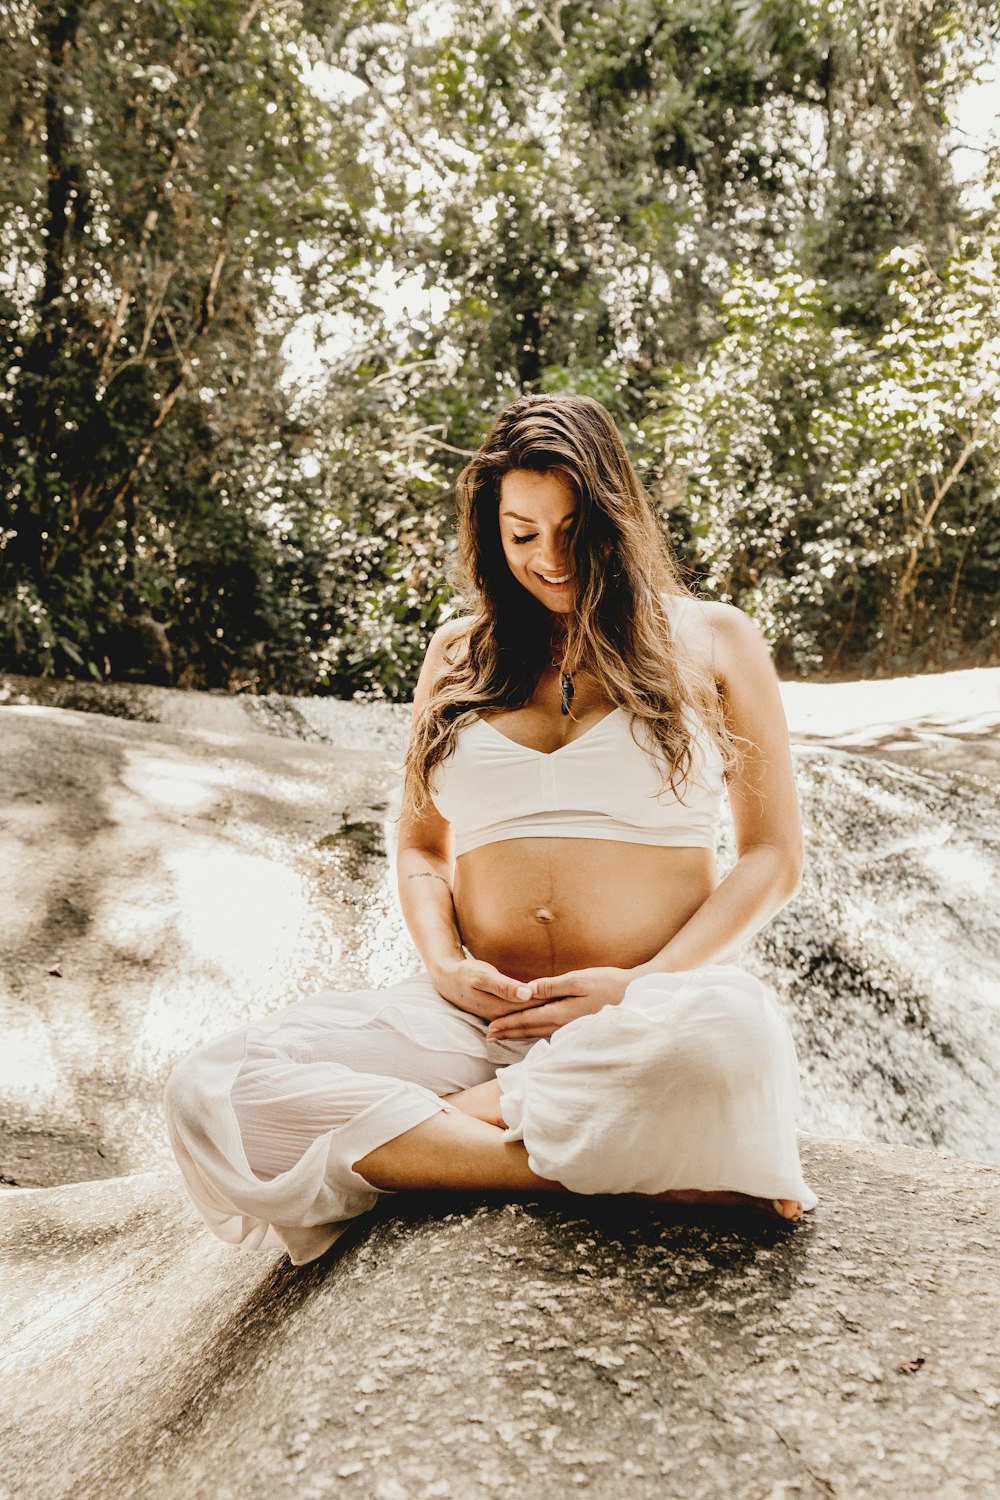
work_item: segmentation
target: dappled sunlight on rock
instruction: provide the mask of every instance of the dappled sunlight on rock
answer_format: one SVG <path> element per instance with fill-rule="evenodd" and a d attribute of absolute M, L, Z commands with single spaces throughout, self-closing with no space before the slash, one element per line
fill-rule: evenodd
<path fill-rule="evenodd" d="M 163 874 L 167 892 L 163 901 L 171 916 L 171 940 L 186 957 L 174 972 L 157 972 L 144 995 L 130 1039 L 135 1069 L 166 1068 L 181 1052 L 277 1003 L 291 1000 L 297 961 L 303 947 L 310 948 L 305 932 L 311 919 L 310 894 L 303 875 L 264 857 L 217 849 L 208 842 L 190 839 L 164 856 Z"/>
<path fill-rule="evenodd" d="M 118 888 L 110 880 L 105 892 L 101 917 L 103 933 L 110 948 L 137 963 L 150 962 L 156 957 L 176 910 L 172 893 L 163 877 L 163 870 L 158 865 L 149 886 Z"/>
<path fill-rule="evenodd" d="M 6 940 L 0 960 L 0 1016 L 12 1065 L 0 1072 L 0 1175 L 4 1150 L 26 1182 L 91 1177 L 107 1161 L 133 1171 L 170 1157 L 159 1099 L 170 1063 L 197 1043 L 318 990 L 366 983 L 364 953 L 381 953 L 381 832 L 385 767 L 376 757 L 248 734 L 243 739 L 58 710 L 4 709 L 0 723 L 12 812 L 0 834 Z M 371 850 L 357 840 L 358 829 L 378 833 Z"/>
<path fill-rule="evenodd" d="M 371 903 L 358 935 L 358 955 L 371 985 L 376 988 L 390 985 L 422 969 L 423 965 L 409 937 L 396 900 L 393 886 L 386 878 L 378 889 L 373 891 Z"/>
<path fill-rule="evenodd" d="M 924 1145 L 982 1160 L 1000 1161 L 1000 907 L 1000 815 L 993 787 L 976 780 L 812 748 L 797 752 L 796 761 L 806 826 L 808 859 L 803 890 L 747 950 L 750 965 L 776 985 L 795 1033 L 803 1076 L 802 1124 L 807 1129 Z"/>
<path fill-rule="evenodd" d="M 67 1093 L 66 1080 L 62 1066 L 54 1051 L 52 1041 L 41 1015 L 28 1013 L 22 1016 L 17 1030 L 7 1029 L 0 1052 L 0 1095 L 4 1102 L 4 1111 L 7 1124 L 26 1117 L 36 1120 L 50 1120 L 58 1116 Z"/>
<path fill-rule="evenodd" d="M 63 848 L 64 859 L 69 860 L 72 853 L 71 845 L 60 837 L 58 808 L 18 808 L 5 811 L 0 837 L 0 889 L 3 893 L 4 921 L 8 931 L 22 932 L 29 924 L 33 915 L 45 901 L 50 888 L 50 873 L 47 862 L 38 860 L 36 852 L 41 846 L 53 851 Z"/>
<path fill-rule="evenodd" d="M 974 668 L 969 670 L 891 678 L 826 683 L 789 681 L 782 684 L 782 695 L 790 728 L 793 733 L 821 736 L 828 740 L 844 736 L 860 738 L 896 727 L 910 729 L 922 725 L 951 729 L 956 735 L 996 724 L 1000 719 L 1000 668 Z"/>
<path fill-rule="evenodd" d="M 224 775 L 207 767 L 187 765 L 177 761 L 148 756 L 133 755 L 123 779 L 124 785 L 139 796 L 155 804 L 169 809 L 190 812 L 206 812 L 218 796 L 218 787 L 224 783 Z"/>
<path fill-rule="evenodd" d="M 75 1453 L 75 1494 L 141 1493 L 149 1500 L 228 1493 L 229 1474 L 255 1495 L 325 1495 L 346 1478 L 373 1495 L 424 1494 L 458 1454 L 454 1492 L 464 1494 L 470 1472 L 486 1494 L 549 1493 L 553 1468 L 596 1494 L 663 1494 L 662 1453 L 680 1494 L 743 1494 L 751 1469 L 762 1495 L 817 1491 L 816 1474 L 836 1473 L 845 1494 L 895 1493 L 913 1471 L 913 1431 L 926 1432 L 919 1465 L 925 1493 L 946 1494 L 955 1463 L 987 1493 L 986 1431 L 995 1418 L 995 1385 L 981 1358 L 1000 1321 L 989 1263 L 998 1196 L 995 1170 L 873 1143 L 803 1139 L 803 1156 L 821 1204 L 802 1226 L 706 1220 L 608 1199 L 504 1204 L 395 1195 L 318 1263 L 295 1271 L 272 1254 L 238 1255 L 209 1236 L 183 1191 L 167 1145 L 160 1093 L 171 1063 L 199 1043 L 319 990 L 386 985 L 420 967 L 401 918 L 390 869 L 398 756 L 287 738 L 295 718 L 269 707 L 284 737 L 172 728 L 60 711 L 0 713 L 11 813 L 0 836 L 6 928 L 0 995 L 0 1175 L 40 1189 L 0 1191 L 0 1240 L 7 1260 L 4 1457 L 34 1494 L 62 1493 L 66 1445 Z M 796 755 L 810 857 L 802 893 L 745 953 L 747 964 L 775 985 L 795 1035 L 803 1073 L 804 1127 L 999 1157 L 1000 812 L 986 782 L 810 746 Z M 417 1456 L 385 1487 L 385 1433 L 401 1431 Z M 699 1460 L 714 1453 L 710 1485 Z M 220 725 L 232 706 L 209 705 Z"/>
<path fill-rule="evenodd" d="M 930 874 L 941 887 L 950 888 L 952 894 L 981 903 L 984 897 L 995 902 L 999 892 L 993 883 L 997 877 L 996 862 L 988 860 L 978 851 L 969 847 L 959 848 L 943 839 L 933 844 L 924 852 L 924 863 Z"/>
<path fill-rule="evenodd" d="M 196 962 L 225 970 L 234 984 L 258 984 L 262 973 L 286 972 L 308 904 L 308 893 L 301 875 L 260 855 L 243 854 L 190 843 L 185 849 L 168 852 L 163 863 L 170 877 L 176 905 L 176 933 Z"/>

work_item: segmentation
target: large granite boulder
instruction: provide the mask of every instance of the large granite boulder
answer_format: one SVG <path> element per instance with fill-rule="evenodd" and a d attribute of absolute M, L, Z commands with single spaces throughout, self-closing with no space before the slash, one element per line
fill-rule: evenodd
<path fill-rule="evenodd" d="M 373 747 L 361 748 L 367 711 L 351 721 L 348 704 L 338 704 L 325 722 L 310 704 L 309 739 L 278 737 L 240 700 L 203 700 L 166 689 L 145 689 L 187 727 L 31 704 L 0 709 L 0 748 L 6 768 L 0 846 L 5 941 L 0 946 L 0 1174 L 21 1185 L 43 1185 L 146 1168 L 169 1159 L 158 1099 L 170 1062 L 202 1040 L 322 988 L 388 984 L 420 967 L 399 915 L 384 850 L 404 731 L 403 718 L 385 710 L 373 725 Z M 1000 1161 L 1000 907 L 1000 814 L 993 782 L 810 745 L 795 751 L 809 852 L 803 892 L 746 952 L 746 964 L 775 985 L 796 1037 L 804 1079 L 802 1123 L 807 1130 L 934 1147 L 979 1160 Z M 275 711 L 271 718 L 287 732 L 296 717 Z M 731 858 L 731 834 L 725 828 L 721 857 Z"/>
<path fill-rule="evenodd" d="M 995 1494 L 1000 1388 L 1000 1286 L 994 1249 L 1000 1235 L 1000 1171 L 901 1147 L 807 1140 L 806 1169 L 822 1191 L 821 1207 L 800 1227 L 727 1218 L 688 1220 L 623 1198 L 501 1203 L 462 1197 L 399 1196 L 317 1262 L 297 1270 L 274 1254 L 240 1253 L 209 1239 L 170 1173 L 142 1173 L 113 1180 L 0 1195 L 5 1323 L 0 1453 L 7 1494 L 51 1500 L 310 1500 L 331 1495 L 378 1500 L 540 1500 L 577 1492 L 610 1500 L 769 1500 L 773 1497 L 967 1497 Z"/>
<path fill-rule="evenodd" d="M 746 956 L 777 987 L 795 1032 L 804 1074 L 803 1122 L 811 1132 L 872 1138 L 803 1141 L 820 1206 L 803 1225 L 686 1216 L 618 1198 L 505 1203 L 469 1197 L 395 1196 L 316 1264 L 296 1270 L 273 1254 L 236 1253 L 212 1240 L 184 1196 L 166 1144 L 159 1097 L 170 1062 L 198 1041 L 318 988 L 386 983 L 416 967 L 396 906 L 383 850 L 404 722 L 398 711 L 224 700 L 163 690 L 88 691 L 78 708 L 35 702 L 8 688 L 0 735 L 6 773 L 0 817 L 0 1025 L 0 1266 L 5 1330 L 0 1388 L 0 1493 L 78 1497 L 361 1496 L 379 1499 L 565 1494 L 733 1497 L 987 1495 L 997 1469 L 998 1193 L 998 1057 L 1000 819 L 990 778 L 811 744 L 796 752 L 811 861 L 805 890 Z M 933 1145 L 974 1162 L 913 1148 Z"/>

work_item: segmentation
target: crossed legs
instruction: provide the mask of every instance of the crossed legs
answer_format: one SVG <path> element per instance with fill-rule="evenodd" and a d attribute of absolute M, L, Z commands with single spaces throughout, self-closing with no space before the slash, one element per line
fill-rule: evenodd
<path fill-rule="evenodd" d="M 383 1189 L 451 1189 L 543 1191 L 563 1191 L 560 1184 L 537 1176 L 528 1166 L 528 1154 L 522 1142 L 505 1142 L 502 1124 L 492 1123 L 463 1106 L 461 1093 L 448 1100 L 456 1107 L 429 1119 L 389 1141 L 353 1164 L 356 1172 L 374 1186 Z M 473 1094 L 493 1087 L 499 1097 L 499 1085 L 484 1084 L 466 1092 Z"/>
<path fill-rule="evenodd" d="M 691 978 L 696 990 L 688 999 L 645 997 L 642 1010 L 600 1012 L 574 1033 L 570 1044 L 488 1044 L 483 1023 L 447 1005 L 424 975 L 379 992 L 323 993 L 207 1045 L 177 1066 L 166 1091 L 177 1155 L 195 1200 L 222 1237 L 255 1237 L 314 1224 L 319 1203 L 331 1225 L 371 1208 L 378 1191 L 427 1188 L 539 1192 L 630 1193 L 673 1201 L 739 1204 L 796 1219 L 802 1210 L 791 1098 L 798 1077 L 787 1029 L 740 975 L 729 971 Z M 750 1178 L 794 1197 L 758 1198 L 734 1192 L 688 1190 L 684 1178 L 725 1186 Z M 500 1067 L 508 1121 L 515 1105 L 532 1118 L 508 1130 L 500 1115 Z M 532 1170 L 522 1136 L 525 1128 L 541 1173 Z M 329 1237 L 314 1235 L 319 1254 Z"/>
<path fill-rule="evenodd" d="M 528 1166 L 528 1154 L 522 1142 L 504 1141 L 505 1124 L 500 1112 L 501 1087 L 494 1079 L 449 1096 L 452 1109 L 418 1125 L 355 1162 L 354 1169 L 374 1186 L 385 1189 L 445 1188 L 564 1191 L 560 1184 L 536 1175 Z M 796 1200 L 756 1198 L 737 1193 L 676 1190 L 648 1196 L 663 1201 L 732 1205 L 757 1209 L 787 1220 L 796 1220 L 802 1216 L 802 1204 Z"/>

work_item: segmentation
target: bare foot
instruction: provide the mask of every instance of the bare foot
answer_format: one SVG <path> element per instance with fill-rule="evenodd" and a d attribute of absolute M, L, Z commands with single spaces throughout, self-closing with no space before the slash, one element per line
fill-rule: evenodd
<path fill-rule="evenodd" d="M 671 1201 L 692 1204 L 721 1205 L 756 1209 L 770 1216 L 789 1221 L 798 1221 L 804 1213 L 801 1202 L 794 1200 L 771 1200 L 728 1191 L 673 1190 L 658 1194 L 638 1195 L 661 1201 Z"/>
<path fill-rule="evenodd" d="M 504 1130 L 508 1127 L 500 1112 L 501 1087 L 496 1080 L 490 1080 L 482 1084 L 446 1097 L 446 1102 L 463 1113 Z"/>
<path fill-rule="evenodd" d="M 670 1191 L 658 1194 L 641 1194 L 635 1195 L 661 1201 L 670 1201 L 692 1204 L 719 1205 L 750 1208 L 787 1221 L 797 1221 L 803 1216 L 802 1204 L 795 1200 L 771 1200 L 729 1191 L 704 1191 L 691 1189 Z M 501 1087 L 495 1079 L 446 1097 L 447 1102 L 462 1113 L 504 1130 L 507 1126 L 500 1112 Z"/>

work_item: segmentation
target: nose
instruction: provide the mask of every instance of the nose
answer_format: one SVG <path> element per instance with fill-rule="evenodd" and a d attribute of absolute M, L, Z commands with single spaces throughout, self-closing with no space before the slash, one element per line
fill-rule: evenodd
<path fill-rule="evenodd" d="M 557 536 L 543 539 L 543 545 L 538 565 L 539 571 L 559 576 L 568 569 L 568 548 L 565 538 Z"/>

